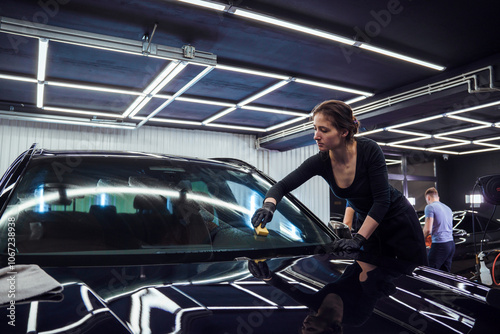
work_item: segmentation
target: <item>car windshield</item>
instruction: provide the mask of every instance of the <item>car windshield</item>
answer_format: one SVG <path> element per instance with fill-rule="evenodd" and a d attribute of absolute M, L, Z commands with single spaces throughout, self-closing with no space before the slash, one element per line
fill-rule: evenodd
<path fill-rule="evenodd" d="M 257 236 L 251 223 L 251 216 L 262 204 L 264 195 L 271 185 L 268 180 L 249 168 L 229 167 L 225 164 L 182 159 L 168 159 L 136 157 L 56 156 L 34 157 L 14 192 L 0 220 L 2 252 L 7 250 L 10 223 L 15 223 L 16 254 L 119 254 L 125 252 L 131 254 L 204 252 L 221 253 L 242 250 L 274 250 L 322 245 L 331 241 L 323 226 L 294 200 L 284 198 L 278 206 L 271 223 L 266 226 L 270 232 L 267 237 Z"/>

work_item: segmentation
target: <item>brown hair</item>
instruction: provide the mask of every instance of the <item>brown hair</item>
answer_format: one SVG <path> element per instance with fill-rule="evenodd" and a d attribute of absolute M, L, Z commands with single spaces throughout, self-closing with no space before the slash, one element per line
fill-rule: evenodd
<path fill-rule="evenodd" d="M 424 194 L 425 198 L 428 194 L 429 195 L 433 197 L 438 196 L 438 192 L 436 188 L 434 187 L 430 187 L 432 188 L 428 188 L 425 192 L 425 196 Z"/>
<path fill-rule="evenodd" d="M 328 117 L 334 127 L 338 130 L 342 130 L 344 129 L 348 131 L 346 138 L 346 143 L 353 141 L 353 137 L 358 131 L 360 123 L 353 114 L 351 107 L 345 103 L 341 101 L 335 100 L 328 100 L 319 104 L 313 109 L 312 114 L 312 118 L 317 114 L 321 113 Z"/>

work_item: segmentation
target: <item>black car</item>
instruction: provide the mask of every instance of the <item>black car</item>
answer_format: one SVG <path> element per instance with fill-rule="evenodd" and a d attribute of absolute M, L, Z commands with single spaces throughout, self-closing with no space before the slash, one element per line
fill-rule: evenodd
<path fill-rule="evenodd" d="M 295 198 L 290 195 L 281 201 L 265 236 L 256 235 L 250 220 L 273 181 L 255 168 L 241 161 L 230 159 L 205 160 L 183 157 L 131 152 L 70 152 L 43 150 L 33 147 L 17 159 L 2 178 L 0 185 L 0 285 L 1 333 L 293 333 L 307 330 L 311 309 L 296 299 L 293 291 L 314 295 L 325 286 L 338 282 L 363 261 L 377 266 L 384 275 L 382 280 L 366 280 L 377 284 L 352 293 L 367 299 L 359 299 L 359 310 L 369 302 L 373 304 L 368 318 L 357 324 L 344 326 L 343 333 L 464 333 L 497 330 L 496 319 L 500 314 L 499 291 L 455 275 L 390 259 L 370 258 L 369 253 L 331 253 L 328 248 L 336 235 Z M 289 288 L 273 286 L 249 270 L 249 266 L 262 263 Z M 356 275 L 354 284 L 361 284 Z"/>

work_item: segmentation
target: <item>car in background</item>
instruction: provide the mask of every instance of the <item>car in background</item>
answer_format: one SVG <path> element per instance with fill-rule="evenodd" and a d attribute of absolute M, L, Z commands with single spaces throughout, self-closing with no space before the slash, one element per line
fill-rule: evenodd
<path fill-rule="evenodd" d="M 205 159 L 132 152 L 50 151 L 33 146 L 14 161 L 0 181 L 0 268 L 4 282 L 21 281 L 20 266 L 32 267 L 38 275 L 29 277 L 32 284 L 4 284 L 7 291 L 0 291 L 0 333 L 286 333 L 299 331 L 310 311 L 306 306 L 252 275 L 248 268 L 249 261 L 266 261 L 270 269 L 296 289 L 313 294 L 327 284 L 335 281 L 358 259 L 356 254 L 329 253 L 329 246 L 336 237 L 332 231 L 293 196 L 288 195 L 278 205 L 267 236 L 256 235 L 250 220 L 274 181 L 251 165 L 235 159 Z M 421 266 L 410 266 L 394 259 L 366 259 L 400 272 L 393 281 L 395 289 L 390 295 L 379 299 L 369 319 L 358 327 L 344 327 L 344 333 L 374 333 L 429 332 L 450 333 L 492 330 L 500 313 L 499 290 L 469 281 L 462 277 Z M 46 274 L 64 290 L 36 290 L 32 286 L 47 280 Z M 15 299 L 21 292 L 27 297 Z"/>
<path fill-rule="evenodd" d="M 453 212 L 453 235 L 456 247 L 452 265 L 452 272 L 470 278 L 476 278 L 476 255 L 483 251 L 486 256 L 485 260 L 489 269 L 493 265 L 493 261 L 500 249 L 500 222 L 495 219 L 491 219 L 476 211 L 470 210 L 458 210 Z M 423 212 L 418 212 L 419 219 L 423 228 L 425 221 L 425 216 Z"/>

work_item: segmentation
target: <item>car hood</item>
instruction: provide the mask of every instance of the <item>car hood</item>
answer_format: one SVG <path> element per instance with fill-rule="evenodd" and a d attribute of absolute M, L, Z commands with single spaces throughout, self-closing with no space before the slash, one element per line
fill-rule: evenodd
<path fill-rule="evenodd" d="M 61 295 L 50 300 L 34 300 L 16 303 L 14 312 L 15 328 L 4 320 L 0 324 L 1 333 L 183 333 L 285 333 L 298 331 L 309 312 L 308 308 L 264 282 L 253 277 L 248 271 L 247 260 L 208 263 L 172 264 L 143 266 L 42 268 L 62 284 L 64 289 Z M 458 277 L 419 266 L 408 275 L 403 275 L 396 280 L 397 292 L 379 300 L 372 316 L 363 328 L 356 328 L 356 333 L 369 333 L 376 326 L 387 328 L 387 332 L 399 332 L 410 329 L 423 331 L 436 330 L 443 333 L 459 330 L 466 332 L 476 326 L 489 326 L 489 320 L 499 310 L 490 306 L 486 296 L 493 290 Z M 290 283 L 306 292 L 314 293 L 326 284 L 339 278 L 344 270 L 354 260 L 328 255 L 280 258 L 268 260 L 270 269 L 289 279 Z M 13 313 L 5 306 L 2 310 L 7 318 Z"/>

